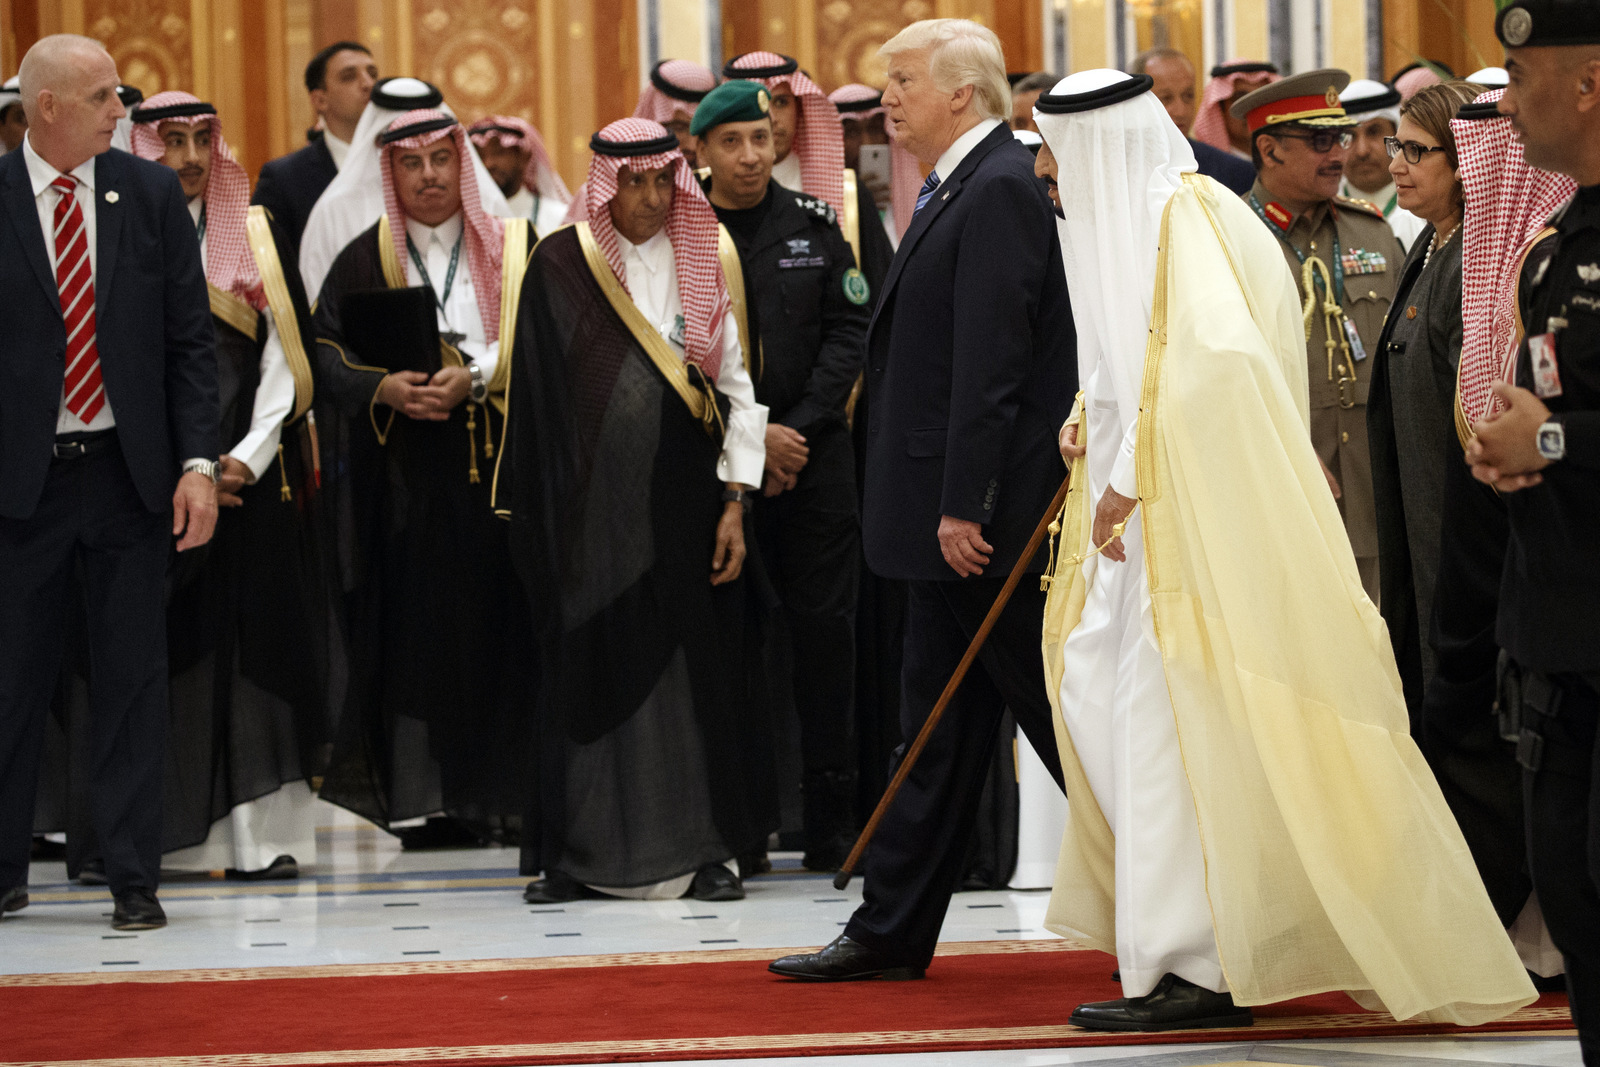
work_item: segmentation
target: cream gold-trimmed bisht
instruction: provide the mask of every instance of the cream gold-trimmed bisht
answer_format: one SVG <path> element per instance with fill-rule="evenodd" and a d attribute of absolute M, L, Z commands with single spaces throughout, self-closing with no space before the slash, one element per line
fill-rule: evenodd
<path fill-rule="evenodd" d="M 1139 832 L 1140 809 L 1121 802 L 1140 791 L 1145 756 L 1162 748 L 1148 736 L 1169 729 L 1180 760 L 1180 782 L 1151 782 L 1186 818 L 1167 821 L 1177 850 L 1197 842 L 1202 902 L 1185 902 L 1182 878 L 1171 887 L 1174 908 L 1208 915 L 1225 988 L 1244 1006 L 1340 989 L 1399 1018 L 1481 1024 L 1531 1002 L 1536 994 L 1491 906 L 1460 831 L 1412 739 L 1385 625 L 1363 590 L 1341 519 L 1311 444 L 1299 300 L 1273 239 L 1238 198 L 1168 153 L 1167 120 L 1149 92 L 1083 114 L 1038 114 L 1041 131 L 1058 159 L 1069 235 L 1075 214 L 1124 231 L 1096 244 L 1075 233 L 1079 258 L 1132 242 L 1152 211 L 1160 222 L 1153 276 L 1144 275 L 1148 305 L 1123 290 L 1120 319 L 1108 323 L 1118 284 L 1133 284 L 1140 261 L 1068 264 L 1081 344 L 1102 345 L 1083 366 L 1120 362 L 1118 379 L 1140 381 L 1137 412 L 1118 411 L 1114 388 L 1082 401 L 1076 413 L 1091 455 L 1075 463 L 1044 624 L 1044 655 L 1071 810 L 1046 926 L 1109 952 L 1137 949 L 1143 920 L 1159 910 L 1125 914 L 1127 866 L 1118 838 Z M 1120 609 L 1137 621 L 1109 663 L 1132 679 L 1108 697 L 1109 718 L 1069 699 L 1089 689 L 1073 672 L 1113 574 L 1138 562 L 1144 574 Z M 1131 423 L 1138 504 L 1127 529 L 1128 564 L 1090 555 L 1090 522 L 1120 440 Z M 1056 86 L 1055 97 L 1102 89 L 1126 75 L 1086 71 Z M 1183 955 L 1190 928 L 1156 964 L 1181 974 L 1208 961 Z M 1145 704 L 1142 725 L 1114 719 L 1130 691 Z M 1145 346 L 1131 351 L 1127 318 L 1149 323 Z M 1100 286 L 1078 286 L 1084 269 L 1100 270 Z M 1121 181 L 1119 203 L 1094 202 Z M 1155 662 L 1136 654 L 1146 638 L 1159 655 Z M 1152 662 L 1165 687 L 1148 685 Z"/>

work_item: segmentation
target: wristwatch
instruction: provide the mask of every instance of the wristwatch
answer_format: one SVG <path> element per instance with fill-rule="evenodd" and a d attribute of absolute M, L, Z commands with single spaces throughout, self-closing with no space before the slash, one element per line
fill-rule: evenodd
<path fill-rule="evenodd" d="M 481 367 L 474 361 L 466 363 L 470 378 L 469 394 L 471 401 L 482 405 L 488 394 L 488 386 Z"/>
<path fill-rule="evenodd" d="M 752 504 L 752 499 L 746 490 L 740 489 L 725 489 L 722 494 L 723 503 L 739 502 L 745 511 L 749 511 Z"/>
<path fill-rule="evenodd" d="M 1564 426 L 1561 422 L 1552 420 L 1544 423 L 1539 427 L 1537 434 L 1537 448 L 1542 457 L 1552 462 L 1564 460 L 1566 449 L 1564 431 Z"/>
<path fill-rule="evenodd" d="M 213 484 L 217 483 L 219 472 L 219 464 L 216 460 L 198 459 L 192 459 L 185 462 L 182 467 L 182 473 L 198 472 L 206 476 Z"/>

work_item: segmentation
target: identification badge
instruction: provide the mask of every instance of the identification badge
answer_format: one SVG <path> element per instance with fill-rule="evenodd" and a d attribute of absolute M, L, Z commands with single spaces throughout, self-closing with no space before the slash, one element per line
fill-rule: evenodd
<path fill-rule="evenodd" d="M 1555 335 L 1551 333 L 1529 336 L 1528 340 L 1535 392 L 1542 400 L 1561 396 L 1563 391 L 1560 381 L 1555 346 Z"/>
<path fill-rule="evenodd" d="M 680 348 L 685 348 L 686 334 L 686 323 L 684 315 L 678 314 L 672 328 L 665 339 Z"/>
<path fill-rule="evenodd" d="M 1349 318 L 1344 318 L 1343 323 L 1346 336 L 1350 346 L 1353 360 L 1358 363 L 1364 361 L 1367 357 L 1367 352 L 1357 329 L 1354 324 Z"/>

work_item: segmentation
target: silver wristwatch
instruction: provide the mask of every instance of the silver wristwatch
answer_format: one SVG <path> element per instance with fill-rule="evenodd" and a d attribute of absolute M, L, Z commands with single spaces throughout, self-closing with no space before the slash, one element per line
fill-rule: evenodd
<path fill-rule="evenodd" d="M 182 473 L 199 472 L 208 478 L 213 484 L 217 483 L 219 472 L 219 464 L 216 460 L 198 459 L 192 459 L 185 462 L 182 467 Z"/>
<path fill-rule="evenodd" d="M 467 366 L 470 378 L 469 397 L 475 403 L 482 404 L 486 399 L 488 392 L 488 385 L 481 367 L 474 361 L 468 361 Z"/>
<path fill-rule="evenodd" d="M 1561 422 L 1552 420 L 1544 423 L 1539 427 L 1537 434 L 1537 448 L 1542 457 L 1552 462 L 1564 460 L 1566 448 L 1565 444 L 1564 427 Z"/>

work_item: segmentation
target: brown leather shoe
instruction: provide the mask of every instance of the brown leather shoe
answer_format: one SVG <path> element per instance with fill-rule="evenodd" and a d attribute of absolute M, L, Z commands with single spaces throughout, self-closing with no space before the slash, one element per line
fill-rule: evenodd
<path fill-rule="evenodd" d="M 18 886 L 4 890 L 0 890 L 0 915 L 19 911 L 27 907 L 29 902 L 28 886 Z"/>

